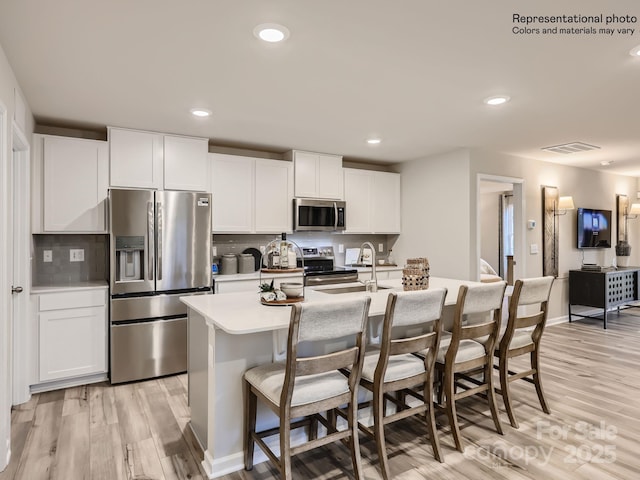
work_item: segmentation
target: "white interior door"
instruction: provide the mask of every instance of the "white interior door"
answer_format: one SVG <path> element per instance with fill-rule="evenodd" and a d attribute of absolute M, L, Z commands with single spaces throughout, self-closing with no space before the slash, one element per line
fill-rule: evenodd
<path fill-rule="evenodd" d="M 10 244 L 12 252 L 9 258 L 13 259 L 11 283 L 12 299 L 13 362 L 12 369 L 12 402 L 14 406 L 28 401 L 30 397 L 29 387 L 32 377 L 35 344 L 36 332 L 29 313 L 30 283 L 30 244 L 29 240 L 30 204 L 30 153 L 29 144 L 23 134 L 14 123 L 12 143 L 12 193 L 13 203 L 10 209 L 12 238 Z"/>
<path fill-rule="evenodd" d="M 11 313 L 10 306 L 11 302 L 9 268 L 8 261 L 10 257 L 8 248 L 9 214 L 9 185 L 10 164 L 7 158 L 8 149 L 6 140 L 7 134 L 6 109 L 0 103 L 0 471 L 4 470 L 8 463 L 10 454 L 11 381 L 10 374 L 11 342 L 10 317 Z"/>

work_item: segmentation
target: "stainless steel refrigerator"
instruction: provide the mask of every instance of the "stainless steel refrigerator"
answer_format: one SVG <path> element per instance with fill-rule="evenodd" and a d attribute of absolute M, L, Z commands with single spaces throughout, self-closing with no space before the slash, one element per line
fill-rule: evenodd
<path fill-rule="evenodd" d="M 109 195 L 111 233 L 110 234 L 110 377 L 112 384 L 184 372 L 187 368 L 187 308 L 178 300 L 181 295 L 211 293 L 211 195 L 206 193 L 167 191 L 111 189 Z"/>

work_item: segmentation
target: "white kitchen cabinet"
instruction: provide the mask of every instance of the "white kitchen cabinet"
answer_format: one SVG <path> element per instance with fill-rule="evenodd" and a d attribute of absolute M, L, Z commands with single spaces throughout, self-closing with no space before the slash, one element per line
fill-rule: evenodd
<path fill-rule="evenodd" d="M 295 197 L 312 198 L 343 199 L 343 179 L 342 156 L 309 152 L 295 150 L 288 153 L 287 158 L 291 159 L 294 163 L 295 187 Z"/>
<path fill-rule="evenodd" d="M 43 382 L 57 381 L 74 377 L 107 373 L 107 288 L 98 288 L 64 292 L 41 293 L 37 295 L 38 314 L 38 381 Z"/>
<path fill-rule="evenodd" d="M 194 191 L 208 191 L 209 168 L 207 159 L 208 147 L 208 139 L 184 137 L 153 132 L 140 131 L 109 127 L 108 131 L 110 154 L 110 186 L 115 187 L 160 189 Z"/>
<path fill-rule="evenodd" d="M 196 191 L 209 191 L 209 181 L 208 139 L 183 137 L 168 135 L 164 135 L 164 188 L 171 190 Z"/>
<path fill-rule="evenodd" d="M 164 183 L 163 164 L 163 135 L 158 133 L 138 131 L 115 128 L 108 128 L 108 134 L 110 153 L 110 186 L 115 187 L 153 188 L 162 189 Z"/>
<path fill-rule="evenodd" d="M 255 159 L 255 214 L 254 229 L 256 233 L 274 233 L 291 231 L 293 226 L 292 222 L 293 200 L 293 179 L 291 162 L 263 159 Z"/>
<path fill-rule="evenodd" d="M 401 232 L 401 205 L 400 174 L 383 172 L 373 172 L 373 176 L 372 215 L 372 229 L 374 233 L 385 233 L 392 234 Z"/>
<path fill-rule="evenodd" d="M 292 231 L 293 171 L 291 162 L 223 154 L 210 154 L 212 167 L 212 192 L 213 196 L 212 223 L 213 233 L 275 233 Z"/>
<path fill-rule="evenodd" d="M 346 229 L 345 233 L 400 234 L 400 220 L 401 213 L 400 196 L 400 174 L 347 168 L 344 171 L 344 193 L 347 206 Z"/>
<path fill-rule="evenodd" d="M 347 206 L 346 215 L 346 228 L 345 233 L 372 233 L 371 216 L 371 203 L 373 184 L 373 179 L 370 171 L 355 169 L 344 169 L 344 198 Z"/>
<path fill-rule="evenodd" d="M 32 178 L 32 233 L 105 233 L 108 228 L 106 220 L 107 211 L 106 202 L 108 191 L 108 148 L 106 142 L 93 140 L 45 135 L 34 135 L 34 148 Z"/>
<path fill-rule="evenodd" d="M 389 268 L 380 269 L 380 268 L 376 270 L 376 276 L 378 281 L 381 281 L 395 279 L 401 279 L 403 275 L 402 269 L 387 269 Z M 361 283 L 371 279 L 371 269 L 358 269 L 358 279 Z"/>
<path fill-rule="evenodd" d="M 215 233 L 250 233 L 253 228 L 254 181 L 254 159 L 250 157 L 237 156 L 224 154 L 209 154 L 212 167 L 212 228 Z"/>

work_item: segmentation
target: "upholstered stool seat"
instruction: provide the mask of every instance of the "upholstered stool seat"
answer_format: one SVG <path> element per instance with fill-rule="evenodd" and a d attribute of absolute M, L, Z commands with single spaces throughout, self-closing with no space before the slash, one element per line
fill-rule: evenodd
<path fill-rule="evenodd" d="M 400 380 L 424 373 L 425 371 L 423 359 L 411 354 L 406 354 L 395 356 L 390 358 L 385 373 L 384 382 L 390 382 Z M 366 353 L 362 373 L 362 379 L 373 383 L 375 376 L 375 372 L 379 359 L 380 352 L 373 351 Z"/>
<path fill-rule="evenodd" d="M 349 392 L 348 378 L 337 372 L 328 372 L 296 378 L 291 399 L 291 406 L 298 406 L 320 401 Z M 286 372 L 286 366 L 284 362 L 280 362 L 256 367 L 246 372 L 245 380 L 264 394 L 275 405 L 279 406 Z"/>
<path fill-rule="evenodd" d="M 479 358 L 481 358 L 486 354 L 484 345 L 478 341 L 467 339 L 460 341 L 455 359 L 456 364 Z M 438 363 L 444 364 L 446 355 L 451 339 L 450 337 L 448 342 L 441 346 L 438 352 L 436 359 Z"/>

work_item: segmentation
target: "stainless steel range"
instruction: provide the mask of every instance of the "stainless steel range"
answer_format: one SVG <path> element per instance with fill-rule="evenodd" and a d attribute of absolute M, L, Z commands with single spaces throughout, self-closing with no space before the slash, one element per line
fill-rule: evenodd
<path fill-rule="evenodd" d="M 311 286 L 358 282 L 358 274 L 357 270 L 334 266 L 334 251 L 332 246 L 325 246 L 321 247 L 302 247 L 305 269 L 305 285 Z"/>

